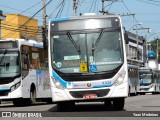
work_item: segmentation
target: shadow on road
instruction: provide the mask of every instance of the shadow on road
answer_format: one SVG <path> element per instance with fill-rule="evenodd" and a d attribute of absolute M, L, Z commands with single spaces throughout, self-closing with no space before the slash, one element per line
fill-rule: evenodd
<path fill-rule="evenodd" d="M 12 102 L 6 103 L 8 102 L 0 104 L 0 108 L 11 108 L 20 107 L 24 107 L 35 106 L 46 105 L 46 103 L 44 102 L 39 102 L 29 105 L 18 106 L 14 106 Z M 47 105 L 48 105 L 48 104 L 47 103 Z"/>
<path fill-rule="evenodd" d="M 112 109 L 108 110 L 107 110 L 103 104 L 102 105 L 100 104 L 82 104 L 80 105 L 76 105 L 74 110 L 70 111 L 62 112 L 58 111 L 57 106 L 55 106 L 49 109 L 47 113 L 49 115 L 47 116 L 62 117 L 103 117 L 101 116 L 106 117 L 112 117 L 116 116 L 118 117 L 122 117 L 126 116 L 126 112 L 125 111 L 127 110 L 117 111 Z"/>
<path fill-rule="evenodd" d="M 111 108 L 112 109 L 106 109 L 105 105 L 103 104 L 79 104 L 74 106 L 76 107 L 71 111 L 68 112 L 90 112 L 105 111 L 117 111 Z M 59 112 L 59 109 L 58 111 L 57 106 L 55 106 L 51 108 L 47 111 L 52 112 Z M 126 111 L 124 108 L 122 111 Z"/>

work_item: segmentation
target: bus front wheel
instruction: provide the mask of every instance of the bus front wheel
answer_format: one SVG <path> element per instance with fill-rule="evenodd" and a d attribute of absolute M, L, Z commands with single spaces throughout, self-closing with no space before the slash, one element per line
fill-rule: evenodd
<path fill-rule="evenodd" d="M 74 110 L 75 104 L 75 102 L 67 101 L 69 102 L 61 102 L 57 103 L 57 109 L 60 111 L 70 111 Z"/>
<path fill-rule="evenodd" d="M 113 109 L 118 110 L 123 110 L 125 101 L 125 98 L 117 98 L 113 100 Z"/>
<path fill-rule="evenodd" d="M 16 98 L 18 99 L 14 99 L 13 102 L 14 106 L 21 107 L 21 106 L 25 106 L 29 105 L 28 102 L 28 100 L 23 98 Z"/>
<path fill-rule="evenodd" d="M 112 107 L 112 101 L 108 99 L 107 98 L 104 102 L 105 108 L 106 110 L 110 110 Z"/>

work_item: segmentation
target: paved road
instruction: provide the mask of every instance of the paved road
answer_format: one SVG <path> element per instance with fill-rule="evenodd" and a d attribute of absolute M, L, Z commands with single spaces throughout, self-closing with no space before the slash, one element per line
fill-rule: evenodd
<path fill-rule="evenodd" d="M 135 96 L 126 98 L 126 100 L 124 110 L 120 111 L 118 111 L 106 110 L 103 104 L 104 103 L 82 103 L 76 104 L 76 109 L 73 111 L 63 112 L 59 112 L 55 104 L 52 104 L 38 103 L 30 106 L 18 107 L 13 106 L 12 102 L 2 102 L 2 104 L 0 106 L 0 111 L 4 112 L 7 111 L 13 111 L 12 114 L 15 117 L 17 116 L 15 115 L 19 115 L 23 117 L 30 115 L 32 118 L 32 115 L 37 115 L 38 117 L 42 116 L 43 120 L 45 116 L 48 116 L 44 119 L 49 119 L 50 116 L 52 120 L 54 116 L 55 117 L 58 117 L 58 119 L 69 120 L 67 119 L 72 119 L 76 117 L 76 119 L 80 120 L 79 116 L 80 117 L 87 117 L 87 120 L 89 120 L 92 118 L 96 120 L 102 118 L 100 117 L 105 117 L 103 118 L 104 120 L 107 116 L 107 120 L 109 119 L 109 118 L 113 120 L 116 119 L 122 119 L 119 117 L 123 117 L 123 119 L 121 120 L 135 119 L 137 120 L 137 117 L 141 119 L 144 119 L 142 116 L 148 117 L 144 120 L 148 120 L 150 119 L 154 120 L 160 119 L 160 109 L 160 94 L 154 95 L 148 95 Z M 16 118 L 13 119 L 17 120 L 16 119 Z M 154 117 L 157 116 L 159 117 Z"/>

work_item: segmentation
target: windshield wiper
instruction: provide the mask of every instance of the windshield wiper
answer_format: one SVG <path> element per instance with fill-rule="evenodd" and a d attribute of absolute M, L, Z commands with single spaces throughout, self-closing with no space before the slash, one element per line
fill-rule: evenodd
<path fill-rule="evenodd" d="M 100 32 L 100 33 L 95 43 L 96 44 L 92 43 L 92 56 L 94 56 L 94 52 L 102 36 L 104 31 L 104 30 L 103 28 Z"/>
<path fill-rule="evenodd" d="M 76 49 L 78 53 L 82 52 L 80 50 L 80 46 L 77 46 L 76 42 L 74 41 L 70 33 L 71 32 L 67 32 L 67 35 L 69 39 L 72 43 Z"/>
<path fill-rule="evenodd" d="M 142 79 L 144 79 L 147 75 L 146 73 L 145 75 L 143 74 L 141 78 Z"/>
<path fill-rule="evenodd" d="M 94 42 L 92 45 L 92 51 L 96 51 L 95 50 L 103 34 L 104 29 L 103 28 L 100 32 L 100 33 L 94 45 Z"/>
<path fill-rule="evenodd" d="M 4 53 L 3 54 L 3 55 L 0 60 L 0 64 L 1 64 L 5 56 L 4 55 L 9 51 L 5 49 Z"/>

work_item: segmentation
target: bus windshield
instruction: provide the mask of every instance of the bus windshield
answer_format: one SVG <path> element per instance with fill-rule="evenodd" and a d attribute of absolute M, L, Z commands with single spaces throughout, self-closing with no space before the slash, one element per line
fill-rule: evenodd
<path fill-rule="evenodd" d="M 18 51 L 10 51 L 6 50 L 4 51 L 0 51 L 0 77 L 12 77 L 16 76 L 20 74 L 20 66 L 19 55 Z"/>
<path fill-rule="evenodd" d="M 147 85 L 145 86 L 152 84 L 153 82 L 153 75 L 151 74 L 142 74 L 144 75 L 140 75 L 140 85 Z"/>
<path fill-rule="evenodd" d="M 52 64 L 53 68 L 61 72 L 66 73 L 78 73 L 82 72 L 80 66 L 80 64 L 85 63 L 87 64 L 87 72 L 96 72 L 109 71 L 115 69 L 120 66 L 123 62 L 122 38 L 121 35 L 120 28 L 108 28 L 106 29 L 99 29 L 92 31 L 75 31 L 59 33 L 55 33 L 51 35 L 51 46 Z M 89 69 L 92 64 L 96 68 L 94 71 Z"/>

